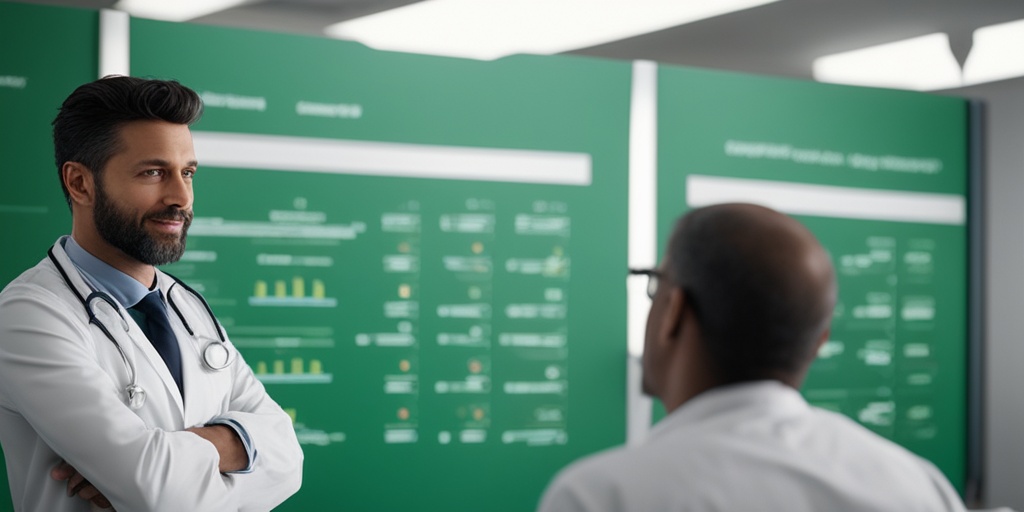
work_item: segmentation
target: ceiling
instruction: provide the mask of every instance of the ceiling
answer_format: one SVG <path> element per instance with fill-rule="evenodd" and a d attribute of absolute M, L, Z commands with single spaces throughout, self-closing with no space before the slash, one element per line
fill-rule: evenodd
<path fill-rule="evenodd" d="M 821 56 L 938 32 L 949 34 L 954 55 L 962 64 L 970 48 L 972 31 L 982 26 L 1024 19 L 1024 0 L 782 0 L 775 3 L 605 44 L 570 52 L 574 54 L 625 60 L 646 59 L 663 63 L 810 79 L 813 59 Z M 417 0 L 250 0 L 241 6 L 192 20 L 197 23 L 319 36 L 327 25 L 412 3 Z M 110 8 L 116 0 L 16 0 L 30 3 L 95 8 Z"/>

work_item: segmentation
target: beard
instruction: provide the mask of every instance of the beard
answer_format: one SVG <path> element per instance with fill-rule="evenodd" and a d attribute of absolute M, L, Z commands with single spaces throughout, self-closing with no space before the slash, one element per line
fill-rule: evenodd
<path fill-rule="evenodd" d="M 101 237 L 113 246 L 140 262 L 150 265 L 157 266 L 178 261 L 185 251 L 187 232 L 193 217 L 192 211 L 171 207 L 159 212 L 147 214 L 136 221 L 130 213 L 118 207 L 105 192 L 101 184 L 97 183 L 95 206 L 93 212 L 94 222 Z M 154 235 L 146 230 L 145 221 L 150 220 L 182 220 L 183 226 L 180 235 Z"/>

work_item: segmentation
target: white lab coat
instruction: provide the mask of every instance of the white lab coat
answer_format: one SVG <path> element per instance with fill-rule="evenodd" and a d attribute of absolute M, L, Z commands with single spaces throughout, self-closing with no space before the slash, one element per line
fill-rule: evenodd
<path fill-rule="evenodd" d="M 205 342 L 190 335 L 170 307 L 168 316 L 179 340 L 185 397 L 183 402 L 165 363 L 123 307 L 118 306 L 126 322 L 117 317 L 104 322 L 133 362 L 147 400 L 138 411 L 128 407 L 126 390 L 131 376 L 116 346 L 94 325 L 90 325 L 86 310 L 48 257 L 7 286 L 0 296 L 0 436 L 16 511 L 90 511 L 87 501 L 65 496 L 66 482 L 52 480 L 48 472 L 63 458 L 77 469 L 121 511 L 192 511 L 271 510 L 300 487 L 303 456 L 288 415 L 270 397 L 232 345 L 228 344 L 234 360 L 227 369 L 215 372 L 204 368 L 201 357 Z M 183 429 L 204 424 L 217 417 L 234 419 L 246 428 L 258 452 L 252 473 L 221 474 L 218 470 L 219 455 L 211 443 Z M 158 270 L 158 284 L 166 298 L 169 294 L 197 335 L 217 340 L 216 328 L 200 300 Z M 82 297 L 87 297 L 91 290 L 57 241 L 51 250 Z"/>

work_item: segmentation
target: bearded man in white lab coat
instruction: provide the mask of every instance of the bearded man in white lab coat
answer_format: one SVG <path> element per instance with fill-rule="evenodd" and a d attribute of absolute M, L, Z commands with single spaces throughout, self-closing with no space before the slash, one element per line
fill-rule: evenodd
<path fill-rule="evenodd" d="M 53 124 L 57 169 L 72 215 L 71 235 L 59 238 L 43 260 L 7 286 L 0 296 L 0 435 L 15 511 L 77 511 L 111 507 L 124 511 L 176 511 L 269 510 L 299 490 L 303 456 L 288 415 L 270 397 L 232 345 L 201 295 L 154 266 L 177 261 L 184 251 L 187 230 L 192 218 L 193 184 L 198 168 L 189 127 L 203 112 L 198 94 L 176 82 L 125 77 L 108 77 L 79 87 L 65 100 Z"/>
<path fill-rule="evenodd" d="M 810 406 L 798 391 L 820 345 L 827 340 L 838 289 L 831 260 L 812 234 L 797 221 L 773 210 L 749 204 L 724 204 L 693 210 L 677 223 L 659 268 L 632 272 L 650 276 L 648 291 L 652 301 L 646 328 L 642 384 L 646 393 L 660 398 L 668 413 L 638 446 L 611 450 L 576 462 L 556 477 L 540 503 L 541 512 L 711 512 L 716 511 L 859 512 L 962 511 L 965 506 L 944 476 L 930 463 L 840 415 Z"/>

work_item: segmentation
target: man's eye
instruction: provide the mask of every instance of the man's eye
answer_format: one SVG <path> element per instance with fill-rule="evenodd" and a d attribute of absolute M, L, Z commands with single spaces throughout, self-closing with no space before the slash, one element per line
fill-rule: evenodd
<path fill-rule="evenodd" d="M 152 169 L 144 171 L 144 174 L 148 176 L 158 176 L 160 175 L 162 171 L 158 169 Z"/>
<path fill-rule="evenodd" d="M 183 175 L 188 178 L 192 178 L 195 175 L 196 171 L 194 170 L 187 170 L 183 172 Z"/>

